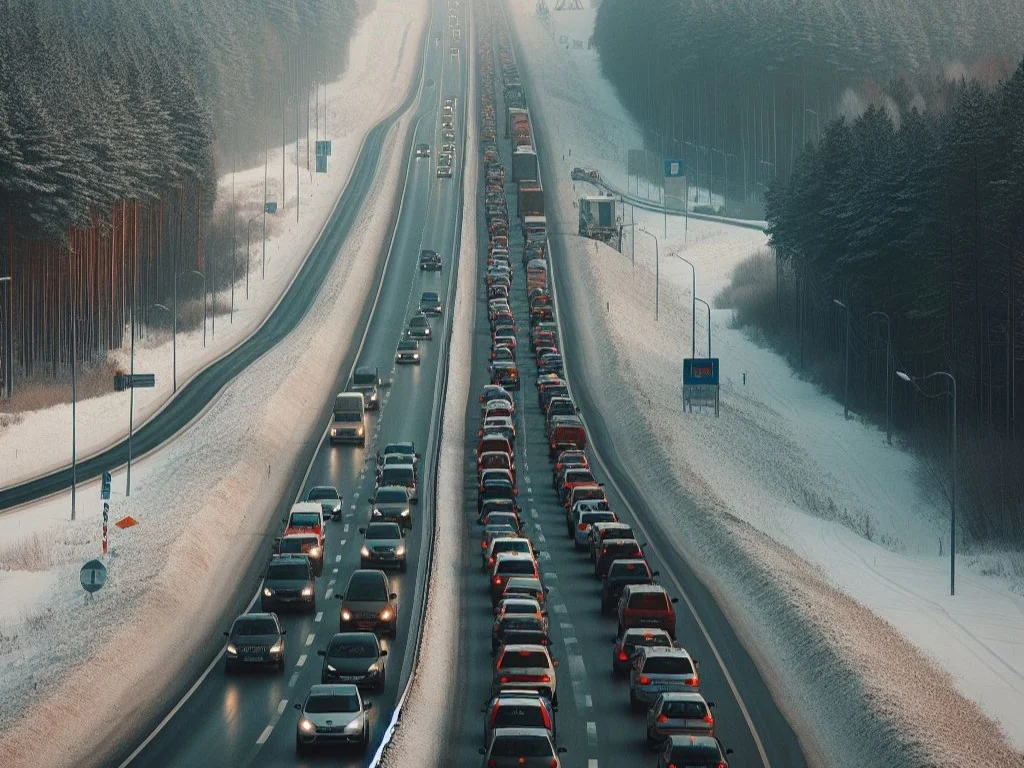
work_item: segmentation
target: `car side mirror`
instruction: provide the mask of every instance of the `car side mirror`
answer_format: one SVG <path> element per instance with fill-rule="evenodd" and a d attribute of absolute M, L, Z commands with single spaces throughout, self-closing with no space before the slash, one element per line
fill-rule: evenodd
<path fill-rule="evenodd" d="M 226 637 L 230 637 L 230 632 L 228 631 L 224 631 L 222 634 Z"/>
<path fill-rule="evenodd" d="M 679 602 L 679 598 L 675 597 L 671 598 L 671 600 L 672 604 L 676 604 Z"/>
<path fill-rule="evenodd" d="M 727 748 L 725 751 L 726 755 L 730 755 L 734 753 L 734 750 L 730 749 L 732 748 Z"/>
<path fill-rule="evenodd" d="M 388 654 L 388 650 L 386 649 L 381 649 L 380 654 L 381 657 L 387 656 Z"/>
<path fill-rule="evenodd" d="M 716 706 L 715 702 L 711 701 L 706 701 L 707 706 L 710 708 L 712 708 L 716 707 Z"/>
<path fill-rule="evenodd" d="M 294 708 L 301 711 L 302 708 L 302 704 L 297 702 L 297 703 L 294 704 Z"/>
<path fill-rule="evenodd" d="M 283 636 L 287 635 L 287 629 L 281 629 L 280 631 L 280 635 Z"/>
<path fill-rule="evenodd" d="M 340 594 L 336 594 L 335 597 L 337 599 L 342 600 L 344 599 L 344 595 L 339 593 Z"/>
<path fill-rule="evenodd" d="M 364 711 L 369 710 L 373 708 L 373 703 L 371 702 L 367 702 L 363 701 L 363 707 Z"/>
<path fill-rule="evenodd" d="M 326 655 L 326 651 L 322 649 L 317 651 L 317 655 L 325 657 Z"/>
<path fill-rule="evenodd" d="M 555 667 L 559 666 L 559 661 L 557 660 L 553 660 L 552 662 L 552 666 Z"/>
<path fill-rule="evenodd" d="M 660 576 L 660 571 L 658 570 L 653 570 L 651 573 L 652 576 Z"/>
<path fill-rule="evenodd" d="M 366 528 L 364 527 L 359 527 L 358 529 L 359 533 L 365 535 L 366 531 Z"/>

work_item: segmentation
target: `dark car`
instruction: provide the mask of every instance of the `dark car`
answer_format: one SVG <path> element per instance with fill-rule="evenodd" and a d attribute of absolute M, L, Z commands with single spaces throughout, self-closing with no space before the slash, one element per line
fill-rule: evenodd
<path fill-rule="evenodd" d="M 612 663 L 613 673 L 620 676 L 625 676 L 629 672 L 631 658 L 638 647 L 662 647 L 669 648 L 673 647 L 673 641 L 666 631 L 659 629 L 639 629 L 635 628 L 624 631 L 618 638 L 613 638 Z"/>
<path fill-rule="evenodd" d="M 484 707 L 485 718 L 484 731 L 484 743 L 488 744 L 495 728 L 545 728 L 555 739 L 555 709 L 549 700 L 538 691 L 530 690 L 507 690 L 498 692 Z"/>
<path fill-rule="evenodd" d="M 417 314 L 410 318 L 408 325 L 407 334 L 409 338 L 430 340 L 432 333 L 428 318 L 422 314 Z"/>
<path fill-rule="evenodd" d="M 430 250 L 424 250 L 420 252 L 419 261 L 420 270 L 427 271 L 440 271 L 442 268 L 442 261 L 440 256 L 437 252 Z"/>
<path fill-rule="evenodd" d="M 275 613 L 251 613 L 237 617 L 230 630 L 223 633 L 227 638 L 225 649 L 226 669 L 229 673 L 245 666 L 273 666 L 279 671 L 283 671 L 285 664 L 285 640 L 286 630 L 282 628 Z"/>
<path fill-rule="evenodd" d="M 732 749 L 723 749 L 717 738 L 710 736 L 686 736 L 674 735 L 669 737 L 661 753 L 657 764 L 658 768 L 670 768 L 670 766 L 684 766 L 698 768 L 728 768 L 726 756 L 732 754 Z"/>
<path fill-rule="evenodd" d="M 503 361 L 498 361 L 491 364 L 490 369 L 490 380 L 492 384 L 499 385 L 509 390 L 514 390 L 518 391 L 520 388 L 520 381 L 518 368 L 515 362 Z"/>
<path fill-rule="evenodd" d="M 379 410 L 380 404 L 380 396 L 379 389 L 383 384 L 376 367 L 368 366 L 359 366 L 355 368 L 349 390 L 359 392 L 364 395 L 364 409 L 369 410 Z"/>
<path fill-rule="evenodd" d="M 623 591 L 627 585 L 640 585 L 653 584 L 653 576 L 658 575 L 657 571 L 652 571 L 648 563 L 642 559 L 619 559 L 612 562 L 606 575 L 602 580 L 601 591 L 601 614 L 610 614 L 615 610 Z"/>
<path fill-rule="evenodd" d="M 419 343 L 416 339 L 410 338 L 404 338 L 398 342 L 395 359 L 396 363 L 411 363 L 416 365 L 420 365 L 420 356 Z"/>
<path fill-rule="evenodd" d="M 364 527 L 360 527 L 359 531 L 364 537 L 360 552 L 360 568 L 395 566 L 402 571 L 407 570 L 407 552 L 404 537 L 404 530 L 398 522 L 372 522 Z"/>
<path fill-rule="evenodd" d="M 359 569 L 352 573 L 345 591 L 337 596 L 342 602 L 339 623 L 339 632 L 364 630 L 381 633 L 393 637 L 397 635 L 397 614 L 396 593 L 391 592 L 387 576 L 381 570 Z"/>
<path fill-rule="evenodd" d="M 663 587 L 657 585 L 639 584 L 626 585 L 618 604 L 618 619 L 619 631 L 635 627 L 649 628 L 654 627 L 666 630 L 674 640 L 676 636 L 676 616 L 673 606 L 679 598 L 671 598 Z"/>
<path fill-rule="evenodd" d="M 326 649 L 319 650 L 318 654 L 324 658 L 321 675 L 321 683 L 354 683 L 360 686 L 371 687 L 379 691 L 385 688 L 385 663 L 384 658 L 388 652 L 382 648 L 376 635 L 371 632 L 348 632 L 335 634 Z"/>
<path fill-rule="evenodd" d="M 613 561 L 620 559 L 643 559 L 642 546 L 634 539 L 607 539 L 603 541 L 595 562 L 595 577 L 601 579 L 609 570 Z"/>
<path fill-rule="evenodd" d="M 309 489 L 302 500 L 319 503 L 323 511 L 325 517 L 330 517 L 338 520 L 341 516 L 343 500 L 340 494 L 334 486 L 314 486 Z"/>
<path fill-rule="evenodd" d="M 419 311 L 425 315 L 438 315 L 442 314 L 443 308 L 438 292 L 431 291 L 422 293 L 419 304 Z"/>
<path fill-rule="evenodd" d="M 560 768 L 561 762 L 558 756 L 566 751 L 564 747 L 555 747 L 549 732 L 543 728 L 498 728 L 493 730 L 489 745 L 479 750 L 480 754 L 485 755 L 485 765 L 489 768 Z"/>
<path fill-rule="evenodd" d="M 564 372 L 563 362 L 561 354 L 555 353 L 550 353 L 542 356 L 538 362 L 538 372 L 542 374 L 552 373 L 562 375 Z"/>
<path fill-rule="evenodd" d="M 415 148 L 415 156 L 418 158 L 423 158 L 430 157 L 430 148 L 428 144 L 424 143 L 418 143 Z"/>
<path fill-rule="evenodd" d="M 500 478 L 495 478 L 484 481 L 481 486 L 478 495 L 478 514 L 481 512 L 484 502 L 493 499 L 506 499 L 515 502 L 517 494 L 517 490 L 512 482 L 506 479 Z"/>
<path fill-rule="evenodd" d="M 273 558 L 268 566 L 261 593 L 261 607 L 264 612 L 286 608 L 296 608 L 310 612 L 316 612 L 315 578 L 310 558 L 303 555 L 284 555 Z"/>
<path fill-rule="evenodd" d="M 495 621 L 492 629 L 491 648 L 493 653 L 502 645 L 516 644 L 549 645 L 548 628 L 547 623 L 541 618 L 527 615 L 507 614 Z"/>

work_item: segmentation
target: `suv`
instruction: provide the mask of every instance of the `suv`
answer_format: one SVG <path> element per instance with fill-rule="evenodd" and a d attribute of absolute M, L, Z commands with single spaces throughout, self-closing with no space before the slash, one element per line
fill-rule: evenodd
<path fill-rule="evenodd" d="M 602 580 L 601 591 L 601 612 L 606 615 L 614 611 L 627 585 L 642 585 L 653 584 L 653 577 L 658 575 L 658 571 L 652 571 L 648 563 L 642 559 L 620 559 L 612 562 L 608 572 Z"/>
<path fill-rule="evenodd" d="M 250 613 L 237 617 L 229 631 L 223 633 L 228 639 L 225 647 L 226 671 L 230 673 L 241 666 L 254 665 L 274 665 L 278 671 L 283 671 L 285 664 L 285 630 L 281 626 L 275 613 Z"/>
<path fill-rule="evenodd" d="M 656 629 L 643 630 L 639 629 L 629 629 L 613 640 L 612 667 L 613 672 L 617 677 L 628 673 L 632 656 L 639 647 L 656 647 L 673 648 L 674 644 L 670 636 L 664 630 Z"/>
<path fill-rule="evenodd" d="M 286 535 L 275 540 L 275 555 L 304 555 L 309 558 L 315 578 L 322 574 L 323 566 L 323 547 L 320 537 L 313 533 L 300 533 Z"/>
<path fill-rule="evenodd" d="M 543 728 L 495 728 L 492 733 L 488 747 L 479 748 L 479 753 L 485 756 L 484 764 L 489 768 L 559 768 L 562 764 L 558 756 L 566 752 L 564 747 L 555 747 L 549 732 Z"/>
<path fill-rule="evenodd" d="M 426 271 L 440 271 L 442 268 L 442 261 L 440 256 L 437 252 L 430 250 L 421 250 L 419 258 L 419 265 L 421 270 Z"/>
<path fill-rule="evenodd" d="M 501 690 L 520 688 L 538 690 L 549 698 L 553 705 L 557 706 L 557 680 L 555 670 L 557 662 L 552 660 L 546 646 L 534 644 L 510 644 L 502 647 L 495 661 L 491 686 L 492 695 Z"/>
<path fill-rule="evenodd" d="M 386 574 L 379 570 L 359 569 L 352 573 L 344 593 L 335 596 L 342 601 L 339 624 L 339 632 L 365 630 L 388 635 L 393 638 L 397 636 L 397 593 L 391 592 Z"/>
<path fill-rule="evenodd" d="M 379 410 L 380 404 L 379 389 L 383 384 L 376 367 L 364 366 L 359 366 L 355 368 L 349 390 L 361 393 L 364 399 L 364 406 L 366 410 Z"/>
<path fill-rule="evenodd" d="M 286 607 L 297 607 L 310 612 L 316 612 L 315 578 L 310 558 L 304 555 L 283 555 L 272 559 L 268 566 L 261 593 L 261 610 L 265 612 Z"/>
<path fill-rule="evenodd" d="M 438 292 L 430 291 L 422 293 L 419 303 L 419 312 L 425 315 L 438 315 L 442 314 L 443 309 Z"/>
<path fill-rule="evenodd" d="M 692 660 L 688 652 L 682 648 L 640 647 L 632 657 L 630 673 L 630 703 L 633 709 L 637 709 L 653 704 L 663 692 L 690 692 L 699 691 L 699 678 L 696 662 Z"/>
<path fill-rule="evenodd" d="M 673 604 L 678 602 L 678 598 L 670 598 L 663 587 L 651 584 L 628 584 L 624 589 L 618 604 L 618 620 L 619 632 L 631 628 L 647 628 L 652 627 L 664 629 L 675 641 L 676 637 L 676 618 Z"/>
<path fill-rule="evenodd" d="M 384 658 L 389 651 L 381 648 L 380 641 L 372 632 L 335 633 L 326 649 L 319 650 L 318 654 L 324 658 L 321 674 L 321 683 L 354 683 L 360 686 L 369 686 L 380 692 L 385 688 L 385 665 Z"/>

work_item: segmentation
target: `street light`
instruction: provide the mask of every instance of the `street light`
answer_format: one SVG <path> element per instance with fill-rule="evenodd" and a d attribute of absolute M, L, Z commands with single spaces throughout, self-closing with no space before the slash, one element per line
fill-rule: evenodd
<path fill-rule="evenodd" d="M 249 300 L 249 263 L 251 256 L 251 224 L 259 218 L 255 216 L 248 220 L 247 227 L 247 255 L 245 267 L 246 267 L 246 299 Z M 265 249 L 264 251 L 264 272 L 265 270 Z"/>
<path fill-rule="evenodd" d="M 950 595 L 955 596 L 955 548 L 956 526 L 956 469 L 957 447 L 957 385 L 955 377 L 951 373 L 944 371 L 938 371 L 922 377 L 913 377 L 902 371 L 897 371 L 896 375 L 904 381 L 913 384 L 918 390 L 917 382 L 927 380 L 937 376 L 944 376 L 950 380 L 952 387 L 952 423 L 951 427 L 952 435 L 951 441 L 952 445 L 950 462 L 951 488 L 950 509 L 951 513 L 950 532 Z"/>
<path fill-rule="evenodd" d="M 638 226 L 638 231 L 648 234 L 654 240 L 656 252 L 656 322 L 659 318 L 660 290 L 659 291 L 660 278 L 659 242 L 656 235 Z"/>
<path fill-rule="evenodd" d="M 696 161 L 695 166 L 696 179 L 695 190 L 695 203 L 699 203 L 699 185 L 700 181 L 699 162 L 700 157 L 699 150 L 706 150 L 706 147 L 690 142 L 684 142 L 686 145 L 694 148 Z M 709 191 L 709 205 L 710 203 L 710 189 Z"/>
<path fill-rule="evenodd" d="M 696 300 L 695 289 L 695 266 L 688 260 L 682 257 L 677 253 L 672 253 L 676 258 L 685 263 L 691 268 L 692 276 L 691 301 L 691 358 L 695 358 L 695 304 Z"/>
<path fill-rule="evenodd" d="M 833 299 L 834 304 L 844 309 L 846 314 L 846 345 L 844 372 L 844 419 L 849 419 L 849 364 L 850 342 L 850 316 L 849 309 L 846 304 L 837 299 Z"/>
<path fill-rule="evenodd" d="M 891 360 L 891 319 L 887 313 L 881 310 L 872 312 L 866 317 L 870 318 L 876 316 L 885 318 L 887 331 L 886 354 L 886 425 L 887 441 L 890 446 L 892 441 L 891 424 L 891 395 L 892 391 Z"/>
<path fill-rule="evenodd" d="M 13 319 L 13 279 L 11 275 L 0 276 L 0 283 L 8 283 L 8 299 L 6 316 L 4 320 L 4 343 L 3 370 L 4 374 L 3 383 L 4 394 L 7 399 L 12 398 L 13 380 L 13 374 L 12 370 L 13 358 L 12 348 L 13 334 L 11 326 Z"/>

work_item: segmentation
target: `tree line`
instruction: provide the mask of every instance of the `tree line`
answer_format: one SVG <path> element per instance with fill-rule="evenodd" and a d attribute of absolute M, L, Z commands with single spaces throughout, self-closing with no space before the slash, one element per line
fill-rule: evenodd
<path fill-rule="evenodd" d="M 348 40 L 358 18 L 357 0 L 278 0 L 270 4 L 249 0 L 149 3 L 132 0 L 8 0 L 0 6 L 0 275 L 14 278 L 0 287 L 0 322 L 4 328 L 1 384 L 10 392 L 13 375 L 49 370 L 57 376 L 71 360 L 73 331 L 84 328 L 77 351 L 81 358 L 121 345 L 125 335 L 126 307 L 139 295 L 146 303 L 139 319 L 147 321 L 152 307 L 166 307 L 177 283 L 189 295 L 212 289 L 228 277 L 207 275 L 207 253 L 223 243 L 223 233 L 211 219 L 219 173 L 259 161 L 265 153 L 271 124 L 284 119 L 285 110 L 307 108 L 312 90 L 336 77 L 345 66 Z M 183 277 L 198 271 L 204 280 Z"/>
<path fill-rule="evenodd" d="M 776 317 L 761 318 L 800 344 L 789 347 L 800 364 L 818 369 L 826 386 L 843 393 L 846 354 L 850 348 L 850 399 L 855 410 L 884 413 L 891 401 L 892 420 L 935 451 L 939 477 L 949 482 L 950 382 L 941 376 L 911 385 L 895 377 L 896 370 L 920 378 L 941 370 L 956 377 L 959 449 L 954 465 L 961 484 L 960 503 L 968 512 L 962 526 L 973 541 L 1024 546 L 1024 457 L 1018 439 L 1024 432 L 1016 417 L 1024 395 L 1016 366 L 1024 357 L 1024 63 L 992 90 L 971 79 L 950 86 L 922 109 L 907 98 L 916 89 L 898 80 L 886 92 L 888 108 L 872 106 L 854 121 L 838 118 L 823 128 L 820 143 L 805 144 L 788 178 L 774 181 L 765 204 L 770 239 L 778 260 Z M 891 331 L 891 358 L 887 358 L 887 340 Z"/>

